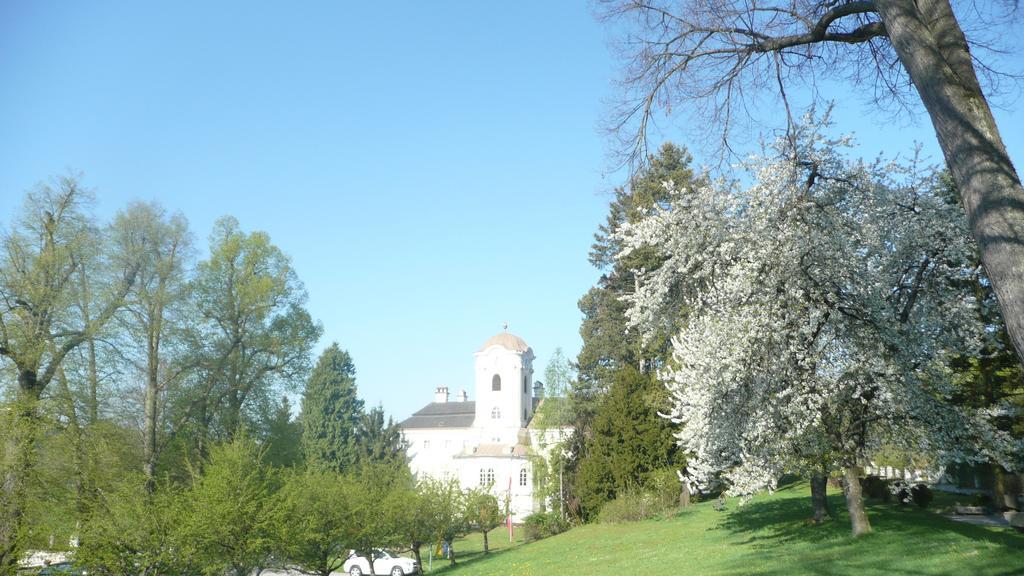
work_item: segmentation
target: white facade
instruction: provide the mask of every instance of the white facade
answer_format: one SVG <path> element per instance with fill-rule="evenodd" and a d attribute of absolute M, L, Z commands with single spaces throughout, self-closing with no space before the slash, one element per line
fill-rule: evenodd
<path fill-rule="evenodd" d="M 510 496 L 513 521 L 518 522 L 539 508 L 533 493 L 534 484 L 531 454 L 545 456 L 549 447 L 536 431 L 527 428 L 534 414 L 533 365 L 534 353 L 520 337 L 504 332 L 489 339 L 475 355 L 474 400 L 470 401 L 464 391 L 453 401 L 446 386 L 435 390 L 435 400 L 400 424 L 409 447 L 410 468 L 416 475 L 428 475 L 440 478 L 457 478 L 464 488 L 488 485 L 501 503 Z"/>

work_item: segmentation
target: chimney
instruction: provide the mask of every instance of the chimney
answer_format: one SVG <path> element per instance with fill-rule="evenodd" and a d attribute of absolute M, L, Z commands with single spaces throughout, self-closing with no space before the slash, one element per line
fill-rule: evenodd
<path fill-rule="evenodd" d="M 444 386 L 440 387 L 437 387 L 435 391 L 435 403 L 448 403 L 449 392 L 448 388 Z"/>
<path fill-rule="evenodd" d="M 535 381 L 533 388 L 533 398 L 540 399 L 544 397 L 544 384 L 540 381 Z"/>
<path fill-rule="evenodd" d="M 459 402 L 465 402 L 468 400 L 468 396 L 467 391 L 464 389 L 459 392 L 459 393 L 457 397 Z"/>

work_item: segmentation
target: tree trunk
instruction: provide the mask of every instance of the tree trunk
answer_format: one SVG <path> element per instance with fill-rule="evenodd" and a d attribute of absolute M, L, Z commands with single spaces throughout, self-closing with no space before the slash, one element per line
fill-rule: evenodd
<path fill-rule="evenodd" d="M 686 482 L 681 482 L 681 487 L 679 495 L 679 507 L 688 507 L 691 503 L 691 496 L 688 483 Z"/>
<path fill-rule="evenodd" d="M 830 511 L 827 496 L 827 489 L 828 477 L 822 474 L 816 474 L 811 477 L 811 497 L 813 509 L 813 521 L 816 525 L 822 523 L 830 517 Z"/>
<path fill-rule="evenodd" d="M 489 553 L 488 540 L 488 531 L 484 530 L 483 532 L 482 530 L 483 538 L 483 549 L 485 554 Z"/>
<path fill-rule="evenodd" d="M 456 563 L 454 545 L 454 541 L 449 541 L 448 546 L 450 565 L 455 567 Z"/>
<path fill-rule="evenodd" d="M 32 472 L 33 454 L 36 444 L 36 437 L 38 430 L 37 393 L 20 388 L 18 392 L 16 404 L 10 414 L 10 433 L 5 441 L 2 483 L 0 494 L 0 575 L 7 576 L 16 574 L 18 561 L 21 553 L 21 538 L 23 533 L 28 479 Z M 26 378 L 35 383 L 35 373 L 19 375 L 19 382 Z"/>
<path fill-rule="evenodd" d="M 855 537 L 871 532 L 871 526 L 865 510 L 860 481 L 860 467 L 855 464 L 845 469 L 845 482 L 844 489 L 847 502 L 847 506 L 851 522 L 852 534 Z"/>
<path fill-rule="evenodd" d="M 239 430 L 241 418 L 241 410 L 237 385 L 233 383 L 231 388 L 227 395 L 227 405 L 224 414 L 223 423 L 226 441 L 230 443 L 234 440 L 236 434 Z"/>
<path fill-rule="evenodd" d="M 876 5 L 891 43 L 920 96 L 930 117 L 947 164 L 959 189 L 972 233 L 979 247 L 983 264 L 1001 307 L 1008 332 L 1019 357 L 1024 361 L 1024 189 L 1007 153 L 975 72 L 966 39 L 947 0 L 877 0 Z"/>
<path fill-rule="evenodd" d="M 99 402 L 98 395 L 99 378 L 97 365 L 95 340 L 90 337 L 87 341 L 88 371 L 88 383 L 89 387 L 88 408 L 88 425 L 94 425 L 98 420 L 98 406 Z"/>
<path fill-rule="evenodd" d="M 72 436 L 73 443 L 72 466 L 72 474 L 76 500 L 76 509 L 80 519 L 85 518 L 88 508 L 87 502 L 90 491 L 87 487 L 86 468 L 89 459 L 84 444 L 84 431 L 77 414 L 77 409 L 63 367 L 57 369 L 56 375 L 60 393 L 65 403 L 66 416 L 68 420 L 68 430 Z"/>
<path fill-rule="evenodd" d="M 144 463 L 145 485 L 147 493 L 152 494 L 155 488 L 156 440 L 157 416 L 157 403 L 159 391 L 158 354 L 157 345 L 151 335 L 147 353 L 147 380 L 144 411 Z"/>
<path fill-rule="evenodd" d="M 197 411 L 197 421 L 199 429 L 195 433 L 196 464 L 201 471 L 203 466 L 203 462 L 207 454 L 207 449 L 210 421 L 208 403 L 208 397 L 202 396 L 198 404 Z"/>
<path fill-rule="evenodd" d="M 87 352 L 87 371 L 88 391 L 86 411 L 87 416 L 86 425 L 94 425 L 98 419 L 98 377 L 95 339 L 91 334 L 86 338 Z M 91 299 L 85 266 L 78 266 L 80 297 L 79 305 L 84 326 L 89 326 L 93 323 L 90 314 L 90 303 Z"/>
<path fill-rule="evenodd" d="M 997 511 L 1018 510 L 1019 506 L 1017 498 L 1021 488 L 1020 484 L 1020 480 L 1018 476 L 1009 472 L 1000 465 L 994 463 L 993 468 L 994 477 L 993 490 L 993 500 Z"/>
<path fill-rule="evenodd" d="M 423 573 L 423 564 L 421 558 L 421 554 L 420 550 L 422 545 L 418 543 L 414 543 L 412 546 L 412 551 L 416 560 L 418 573 L 421 574 Z"/>

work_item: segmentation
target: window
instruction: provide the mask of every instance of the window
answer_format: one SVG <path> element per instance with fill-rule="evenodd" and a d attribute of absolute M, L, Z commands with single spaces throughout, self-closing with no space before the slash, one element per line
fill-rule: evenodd
<path fill-rule="evenodd" d="M 501 417 L 501 413 L 499 408 L 498 407 L 494 407 L 491 412 L 491 418 L 494 419 L 500 419 Z"/>
<path fill-rule="evenodd" d="M 451 441 L 450 439 L 446 439 L 445 442 L 445 447 L 446 449 L 450 449 L 451 447 Z"/>
<path fill-rule="evenodd" d="M 523 377 L 522 386 L 522 390 L 523 394 L 527 394 L 528 390 L 528 380 L 526 374 L 524 374 Z"/>
<path fill-rule="evenodd" d="M 501 379 L 499 375 L 495 374 L 492 378 L 492 391 L 501 391 Z"/>
<path fill-rule="evenodd" d="M 519 476 L 519 486 L 526 486 L 528 477 L 527 468 L 521 468 Z"/>
<path fill-rule="evenodd" d="M 430 440 L 424 440 L 423 443 L 423 447 L 424 449 L 428 449 L 430 446 Z"/>
<path fill-rule="evenodd" d="M 527 419 L 527 411 L 524 407 L 523 412 L 523 421 L 525 422 Z"/>
<path fill-rule="evenodd" d="M 493 468 L 486 468 L 488 469 L 480 468 L 480 486 L 488 486 L 493 484 L 495 476 Z"/>

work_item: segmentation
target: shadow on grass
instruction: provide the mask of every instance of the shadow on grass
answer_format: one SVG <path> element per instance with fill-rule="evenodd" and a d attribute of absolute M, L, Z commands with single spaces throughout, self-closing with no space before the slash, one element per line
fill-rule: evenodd
<path fill-rule="evenodd" d="M 511 546 L 492 550 L 486 554 L 481 550 L 462 553 L 456 550 L 456 565 L 452 566 L 448 559 L 443 558 L 439 559 L 435 558 L 433 570 L 427 571 L 425 563 L 424 570 L 425 574 L 444 574 L 458 569 L 463 566 L 471 565 L 479 562 L 483 560 L 501 556 L 504 553 L 517 548 L 519 546 Z"/>
<path fill-rule="evenodd" d="M 844 497 L 840 494 L 828 497 L 833 519 L 817 526 L 809 521 L 812 513 L 809 496 L 794 490 L 792 494 L 730 507 L 718 528 L 746 539 L 741 543 L 752 547 L 759 555 L 774 556 L 777 562 L 785 565 L 787 557 L 800 564 L 802 570 L 823 574 L 907 573 L 944 574 L 956 569 L 950 563 L 969 566 L 973 576 L 984 574 L 1005 575 L 1024 573 L 1024 536 L 1007 530 L 997 530 L 951 521 L 930 510 L 869 502 L 868 514 L 875 532 L 859 539 L 853 539 Z M 769 561 L 762 570 L 749 572 L 761 574 L 788 574 L 794 567 L 774 568 Z"/>

